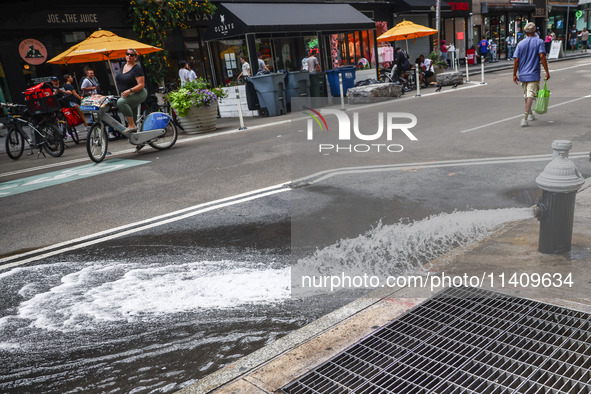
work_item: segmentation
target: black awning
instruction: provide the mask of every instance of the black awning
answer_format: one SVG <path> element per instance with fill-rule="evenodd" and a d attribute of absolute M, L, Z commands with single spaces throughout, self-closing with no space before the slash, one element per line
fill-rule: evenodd
<path fill-rule="evenodd" d="M 395 11 L 399 13 L 423 13 L 428 12 L 435 11 L 436 5 L 436 0 L 403 0 L 395 2 Z M 440 0 L 440 11 L 451 11 L 451 7 L 446 1 Z"/>
<path fill-rule="evenodd" d="M 206 30 L 204 37 L 205 41 L 224 39 L 250 33 L 283 33 L 337 31 L 366 30 L 375 28 L 375 22 L 348 4 L 286 3 L 221 3 L 216 5 L 217 9 Z"/>

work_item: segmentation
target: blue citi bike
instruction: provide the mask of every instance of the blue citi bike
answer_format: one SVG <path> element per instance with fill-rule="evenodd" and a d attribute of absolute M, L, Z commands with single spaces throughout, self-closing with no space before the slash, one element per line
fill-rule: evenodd
<path fill-rule="evenodd" d="M 100 101 L 96 101 L 91 105 L 84 103 L 80 106 L 83 112 L 89 113 L 94 117 L 95 121 L 88 133 L 86 143 L 87 152 L 91 160 L 98 163 L 104 159 L 108 152 L 108 128 L 109 126 L 120 133 L 127 138 L 132 145 L 136 145 L 136 150 L 140 149 L 147 144 L 153 148 L 159 150 L 163 150 L 171 148 L 176 142 L 178 137 L 178 131 L 174 123 L 168 114 L 161 112 L 155 112 L 144 115 L 139 115 L 137 122 L 138 131 L 126 135 L 121 132 L 127 127 L 109 113 L 116 107 L 118 97 L 114 96 L 104 96 Z"/>

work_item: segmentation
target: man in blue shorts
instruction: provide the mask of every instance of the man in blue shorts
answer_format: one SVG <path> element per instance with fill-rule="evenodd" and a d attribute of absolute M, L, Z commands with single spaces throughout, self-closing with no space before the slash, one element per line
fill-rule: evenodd
<path fill-rule="evenodd" d="M 532 110 L 533 99 L 537 97 L 539 88 L 539 83 L 541 76 L 540 61 L 544 68 L 546 75 L 546 79 L 550 78 L 546 57 L 544 41 L 536 36 L 536 25 L 532 22 L 528 22 L 524 29 L 527 37 L 519 42 L 514 54 L 513 81 L 517 84 L 521 81 L 525 100 L 525 111 L 524 116 L 521 120 L 521 126 L 524 127 L 528 126 L 528 120 L 536 120 Z M 519 78 L 517 75 L 519 70 Z"/>

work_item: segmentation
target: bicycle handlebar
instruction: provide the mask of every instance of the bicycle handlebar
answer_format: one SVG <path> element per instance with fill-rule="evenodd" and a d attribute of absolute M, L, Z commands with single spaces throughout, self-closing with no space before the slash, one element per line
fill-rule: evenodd
<path fill-rule="evenodd" d="M 27 107 L 26 105 L 22 104 L 10 103 L 6 103 L 0 102 L 0 106 L 10 108 L 23 108 Z"/>

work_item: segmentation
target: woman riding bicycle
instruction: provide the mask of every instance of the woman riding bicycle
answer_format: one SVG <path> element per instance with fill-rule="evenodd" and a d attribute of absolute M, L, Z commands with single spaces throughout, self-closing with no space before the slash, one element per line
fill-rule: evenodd
<path fill-rule="evenodd" d="M 129 126 L 121 132 L 128 134 L 138 130 L 135 121 L 135 117 L 138 107 L 146 98 L 148 94 L 145 88 L 145 79 L 143 71 L 140 65 L 136 63 L 138 52 L 134 49 L 127 49 L 126 54 L 126 62 L 121 73 L 116 76 L 116 81 L 121 97 L 117 102 L 117 106 L 126 118 Z"/>

